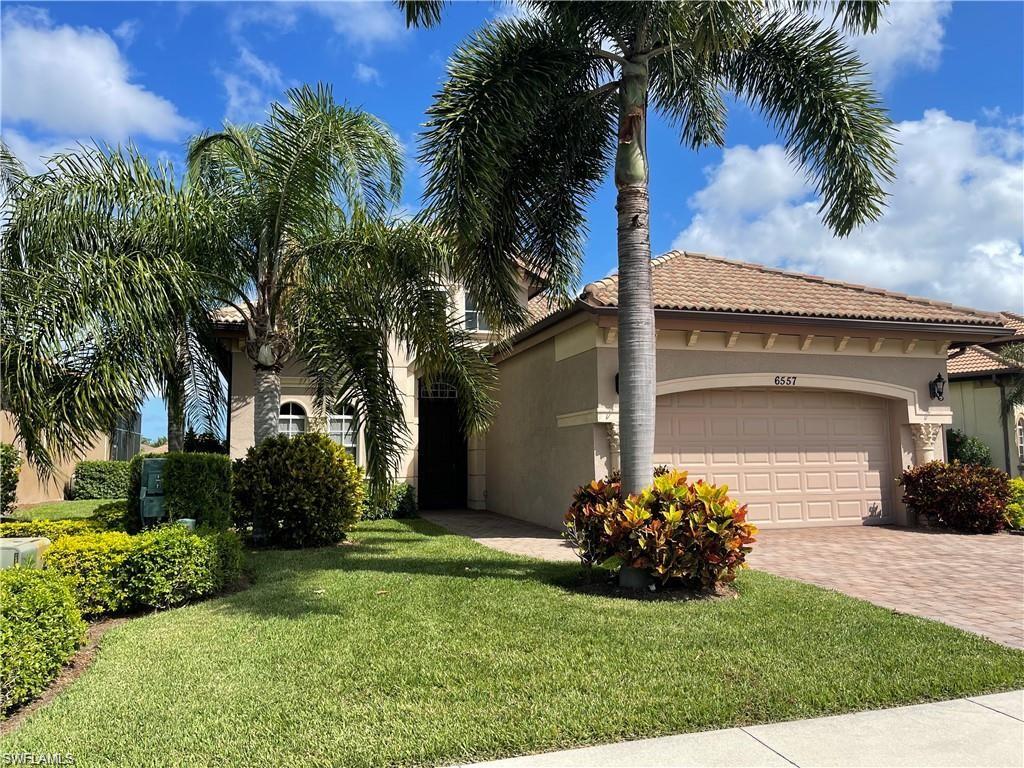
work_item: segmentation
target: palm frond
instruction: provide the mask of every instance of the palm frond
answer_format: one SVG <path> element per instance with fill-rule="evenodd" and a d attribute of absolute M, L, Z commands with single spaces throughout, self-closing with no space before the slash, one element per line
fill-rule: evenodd
<path fill-rule="evenodd" d="M 428 27 L 437 26 L 441 20 L 443 9 L 447 4 L 446 0 L 396 0 L 396 6 L 405 13 L 407 26 Z"/>
<path fill-rule="evenodd" d="M 763 19 L 745 48 L 724 54 L 719 65 L 727 87 L 760 109 L 783 136 L 789 153 L 800 164 L 818 189 L 825 223 L 838 235 L 845 235 L 858 226 L 881 216 L 886 196 L 881 184 L 892 180 L 895 158 L 892 146 L 893 127 L 889 117 L 869 83 L 862 63 L 836 30 L 827 28 L 815 19 L 801 19 L 782 13 Z"/>

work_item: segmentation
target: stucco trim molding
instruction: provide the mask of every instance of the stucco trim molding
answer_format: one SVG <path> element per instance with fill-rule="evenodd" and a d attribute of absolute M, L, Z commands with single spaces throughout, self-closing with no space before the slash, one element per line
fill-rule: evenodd
<path fill-rule="evenodd" d="M 619 419 L 617 406 L 611 407 L 601 407 L 557 415 L 557 427 L 567 427 L 580 426 L 588 424 L 608 423 L 617 424 Z"/>
<path fill-rule="evenodd" d="M 758 372 L 754 373 L 735 373 L 690 377 L 661 381 L 657 383 L 656 395 L 707 389 L 751 387 L 764 387 L 774 389 L 786 389 L 793 388 L 847 391 L 878 396 L 903 401 L 907 408 L 907 423 L 952 424 L 952 410 L 945 406 L 926 408 L 921 406 L 916 389 L 891 383 L 841 376 L 799 373 Z M 776 378 L 795 382 L 795 384 L 776 385 Z"/>

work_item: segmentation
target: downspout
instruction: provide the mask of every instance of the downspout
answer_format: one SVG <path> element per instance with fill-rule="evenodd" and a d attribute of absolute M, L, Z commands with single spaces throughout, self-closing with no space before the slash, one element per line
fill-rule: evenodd
<path fill-rule="evenodd" d="M 1007 417 L 1008 411 L 1005 390 L 1005 385 L 997 375 L 993 374 L 992 379 L 999 389 L 1000 395 L 1000 414 L 1003 436 L 1004 458 L 1005 471 L 1011 475 L 1010 446 L 1010 441 L 1008 421 Z"/>

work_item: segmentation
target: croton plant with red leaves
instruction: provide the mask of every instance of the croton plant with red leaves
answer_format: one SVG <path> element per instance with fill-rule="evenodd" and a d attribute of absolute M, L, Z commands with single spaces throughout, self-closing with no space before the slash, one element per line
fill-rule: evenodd
<path fill-rule="evenodd" d="M 666 470 L 657 474 L 651 486 L 640 493 L 623 498 L 618 478 L 613 476 L 578 488 L 565 518 L 565 537 L 573 546 L 585 566 L 633 567 L 647 570 L 662 585 L 675 584 L 692 588 L 711 589 L 718 583 L 732 581 L 751 549 L 758 528 L 746 520 L 747 508 L 728 496 L 728 487 L 699 482 L 687 483 L 687 472 Z"/>

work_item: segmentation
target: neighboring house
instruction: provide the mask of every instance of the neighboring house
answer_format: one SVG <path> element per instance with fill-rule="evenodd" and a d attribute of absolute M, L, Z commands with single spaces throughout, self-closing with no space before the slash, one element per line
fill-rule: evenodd
<path fill-rule="evenodd" d="M 953 410 L 953 427 L 984 442 L 990 448 L 993 464 L 1014 476 L 1024 476 L 1024 405 L 1008 405 L 1006 398 L 1009 378 L 1024 375 L 1020 369 L 1000 356 L 999 349 L 1007 343 L 1024 343 L 1024 315 L 1003 311 L 1000 316 L 1009 333 L 982 344 L 965 345 L 950 350 L 947 364 L 949 372 L 948 400 Z"/>
<path fill-rule="evenodd" d="M 141 441 L 141 412 L 121 419 L 109 433 L 98 433 L 91 445 L 83 446 L 73 456 L 57 465 L 49 477 L 44 479 L 26 459 L 21 441 L 16 439 L 13 420 L 7 412 L 0 412 L 0 442 L 13 444 L 19 451 L 22 457 L 22 466 L 19 476 L 17 492 L 17 505 L 30 504 L 63 499 L 67 493 L 76 464 L 83 460 L 126 460 L 138 453 Z"/>
<path fill-rule="evenodd" d="M 903 467 L 944 456 L 941 428 L 954 420 L 950 407 L 931 396 L 930 384 L 946 370 L 946 353 L 952 343 L 985 343 L 1006 333 L 999 316 L 875 289 L 698 254 L 672 252 L 655 260 L 653 274 L 657 329 L 658 413 L 654 464 L 671 464 L 714 482 L 728 484 L 760 526 L 783 527 L 907 522 L 895 479 Z M 395 374 L 406 397 L 408 420 L 415 444 L 403 461 L 403 478 L 417 486 L 421 507 L 479 507 L 557 528 L 575 487 L 618 468 L 619 420 L 617 388 L 617 278 L 611 277 L 588 285 L 570 307 L 553 309 L 534 282 L 523 281 L 533 323 L 496 351 L 500 409 L 488 435 L 467 442 L 459 433 L 451 391 L 443 385 L 422 388 L 401 352 L 395 351 Z M 224 314 L 220 332 L 234 339 L 231 385 L 231 456 L 240 456 L 252 442 L 252 370 L 241 349 L 242 325 Z M 283 372 L 281 431 L 296 432 L 310 428 L 310 407 L 299 365 Z M 345 433 L 345 414 L 336 414 L 327 426 L 360 457 L 359 437 Z"/>

